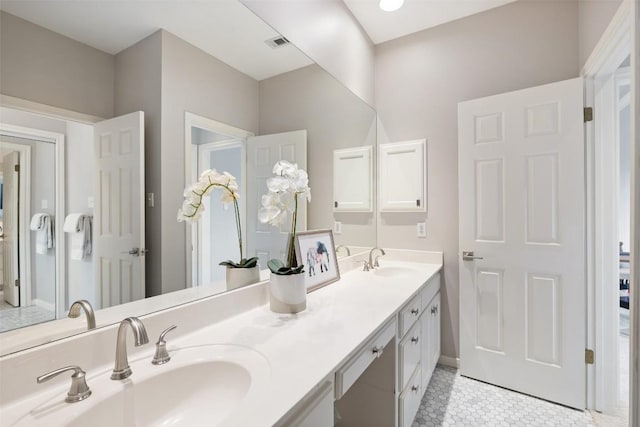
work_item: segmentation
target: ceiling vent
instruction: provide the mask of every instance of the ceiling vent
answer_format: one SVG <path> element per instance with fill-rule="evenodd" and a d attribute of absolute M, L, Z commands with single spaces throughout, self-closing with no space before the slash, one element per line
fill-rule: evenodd
<path fill-rule="evenodd" d="M 265 43 L 269 46 L 274 49 L 282 47 L 288 45 L 290 42 L 286 38 L 282 36 L 279 36 L 272 39 L 266 40 Z"/>

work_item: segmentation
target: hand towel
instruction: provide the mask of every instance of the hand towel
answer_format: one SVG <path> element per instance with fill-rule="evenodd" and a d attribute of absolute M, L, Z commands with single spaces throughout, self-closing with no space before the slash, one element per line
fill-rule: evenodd
<path fill-rule="evenodd" d="M 63 227 L 64 231 L 71 234 L 71 253 L 70 255 L 72 260 L 81 260 L 89 257 L 92 252 L 92 216 L 78 213 L 74 213 L 67 216 Z"/>
<path fill-rule="evenodd" d="M 31 230 L 36 231 L 36 246 L 35 250 L 37 254 L 46 254 L 48 250 L 54 247 L 53 232 L 53 223 L 52 218 L 49 214 L 43 213 L 33 215 L 30 226 Z"/>

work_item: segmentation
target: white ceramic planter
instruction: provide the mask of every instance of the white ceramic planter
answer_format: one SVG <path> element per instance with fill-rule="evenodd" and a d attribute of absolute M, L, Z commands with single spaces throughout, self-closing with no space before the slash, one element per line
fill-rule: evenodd
<path fill-rule="evenodd" d="M 280 313 L 297 313 L 306 309 L 306 300 L 307 292 L 304 280 L 304 273 L 289 275 L 279 275 L 271 273 L 270 280 L 270 309 L 275 312 Z"/>
<path fill-rule="evenodd" d="M 226 267 L 226 278 L 227 290 L 230 290 L 242 287 L 259 281 L 259 275 L 260 273 L 258 264 L 254 267 L 250 268 L 238 268 Z"/>

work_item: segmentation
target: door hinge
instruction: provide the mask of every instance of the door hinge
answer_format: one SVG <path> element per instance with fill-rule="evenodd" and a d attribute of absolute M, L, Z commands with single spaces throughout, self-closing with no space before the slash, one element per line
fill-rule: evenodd
<path fill-rule="evenodd" d="M 591 107 L 585 107 L 584 110 L 584 123 L 593 121 L 593 108 Z"/>
<path fill-rule="evenodd" d="M 15 165 L 14 166 L 14 171 L 16 172 L 20 172 L 20 166 L 21 165 L 17 164 Z"/>
<path fill-rule="evenodd" d="M 593 350 L 589 349 L 585 349 L 585 363 L 588 364 L 594 364 L 595 354 Z"/>
<path fill-rule="evenodd" d="M 20 285 L 20 281 L 19 279 L 15 279 L 14 284 L 15 287 L 19 287 Z"/>

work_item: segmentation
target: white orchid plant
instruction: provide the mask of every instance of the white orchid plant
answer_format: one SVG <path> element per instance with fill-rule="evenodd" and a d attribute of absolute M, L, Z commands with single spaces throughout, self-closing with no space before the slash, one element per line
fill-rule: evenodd
<path fill-rule="evenodd" d="M 218 264 L 232 268 L 251 268 L 256 266 L 258 261 L 258 257 L 244 258 L 240 213 L 238 202 L 239 196 L 238 191 L 238 185 L 234 176 L 227 172 L 220 173 L 214 170 L 205 170 L 201 175 L 198 181 L 185 189 L 184 194 L 185 199 L 177 217 L 178 221 L 197 222 L 201 216 L 204 209 L 203 198 L 211 193 L 216 187 L 222 189 L 221 202 L 225 205 L 233 204 L 234 208 L 238 242 L 240 255 L 240 262 L 236 262 L 229 260 L 221 262 Z"/>
<path fill-rule="evenodd" d="M 291 229 L 288 243 L 286 263 L 278 259 L 272 259 L 267 263 L 272 273 L 280 275 L 297 274 L 303 272 L 303 265 L 298 266 L 296 258 L 294 245 L 295 239 L 299 198 L 311 201 L 310 189 L 308 185 L 308 174 L 303 170 L 296 165 L 280 159 L 273 167 L 273 176 L 267 180 L 268 193 L 262 196 L 262 206 L 258 213 L 260 222 L 278 226 L 284 223 L 291 213 Z"/>

